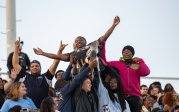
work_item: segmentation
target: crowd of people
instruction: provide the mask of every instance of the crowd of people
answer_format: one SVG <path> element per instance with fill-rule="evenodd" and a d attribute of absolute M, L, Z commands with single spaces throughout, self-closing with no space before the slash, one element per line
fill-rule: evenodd
<path fill-rule="evenodd" d="M 140 84 L 140 77 L 144 77 L 150 74 L 150 70 L 149 68 L 142 58 L 134 57 L 135 51 L 131 45 L 126 45 L 122 50 L 122 57 L 118 60 L 107 61 L 106 56 L 106 44 L 108 39 L 116 27 L 120 22 L 120 18 L 116 15 L 110 28 L 98 39 L 88 44 L 86 40 L 83 36 L 79 36 L 74 40 L 73 47 L 73 51 L 69 53 L 63 53 L 63 51 L 67 45 L 61 42 L 60 46 L 56 54 L 45 52 L 41 48 L 35 49 L 34 47 L 34 53 L 43 56 L 54 59 L 48 70 L 44 73 L 41 73 L 41 63 L 37 60 L 31 61 L 26 53 L 22 52 L 23 41 L 19 38 L 15 43 L 14 52 L 10 53 L 8 57 L 7 64 L 9 76 L 9 81 L 3 83 L 3 79 L 0 77 L 0 112 L 179 112 L 179 97 L 171 84 L 167 84 L 163 90 L 160 83 L 161 82 L 155 82 L 148 86 Z M 69 63 L 69 64 L 65 71 L 61 70 L 56 70 L 61 60 Z M 56 81 L 55 85 L 52 85 L 52 80 L 55 75 Z"/>

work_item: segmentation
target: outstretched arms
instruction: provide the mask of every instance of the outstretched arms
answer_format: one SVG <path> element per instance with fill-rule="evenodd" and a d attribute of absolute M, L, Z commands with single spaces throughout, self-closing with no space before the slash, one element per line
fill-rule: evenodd
<path fill-rule="evenodd" d="M 103 36 L 101 36 L 99 40 L 100 40 L 100 42 L 106 41 L 111 34 L 115 28 L 120 22 L 120 19 L 117 15 L 114 19 L 112 26 L 111 26 Z"/>
<path fill-rule="evenodd" d="M 34 47 L 33 49 L 35 53 L 35 54 L 44 56 L 49 58 L 56 59 L 64 61 L 69 61 L 68 58 L 69 60 L 69 55 L 63 54 L 59 53 L 61 54 L 55 54 L 43 52 L 43 50 L 39 48 L 35 49 Z"/>

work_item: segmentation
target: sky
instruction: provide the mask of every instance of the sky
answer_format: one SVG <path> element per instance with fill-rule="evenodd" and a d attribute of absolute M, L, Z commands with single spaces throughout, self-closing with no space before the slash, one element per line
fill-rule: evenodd
<path fill-rule="evenodd" d="M 42 71 L 45 72 L 53 62 L 53 60 L 42 56 L 36 55 L 32 49 L 39 47 L 45 52 L 56 53 L 60 44 L 60 40 L 69 45 L 65 48 L 64 53 L 71 52 L 72 50 L 72 44 L 75 38 L 80 35 L 86 38 L 88 43 L 97 39 L 104 34 L 111 25 L 115 16 L 119 16 L 121 21 L 107 41 L 107 60 L 118 60 L 121 56 L 122 48 L 126 45 L 132 45 L 135 49 L 135 57 L 142 58 L 149 67 L 151 71 L 150 77 L 178 77 L 179 73 L 178 66 L 179 68 L 179 54 L 178 50 L 179 46 L 179 1 L 177 0 L 72 0 L 16 0 L 16 19 L 21 21 L 16 23 L 17 27 L 17 37 L 21 37 L 24 42 L 23 51 L 27 53 L 31 60 L 36 59 L 40 61 L 42 65 Z M 0 0 L 0 39 L 0 66 L 5 72 L 6 68 L 6 34 L 2 34 L 6 32 L 6 9 L 1 7 L 6 5 L 5 0 Z M 58 69 L 66 69 L 68 63 L 60 62 Z"/>

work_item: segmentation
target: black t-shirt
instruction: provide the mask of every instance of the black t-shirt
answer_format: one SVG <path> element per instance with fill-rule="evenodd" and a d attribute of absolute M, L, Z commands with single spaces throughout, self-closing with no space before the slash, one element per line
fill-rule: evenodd
<path fill-rule="evenodd" d="M 49 82 L 51 82 L 53 77 L 53 76 L 50 72 L 49 70 L 45 73 L 41 75 L 35 76 L 32 75 L 27 72 L 25 72 L 22 68 L 16 79 L 14 80 L 16 81 L 20 81 L 24 83 L 27 89 L 27 96 L 31 98 L 36 106 L 38 107 L 36 108 L 40 108 L 40 105 L 42 101 L 45 97 L 48 97 Z"/>
<path fill-rule="evenodd" d="M 30 60 L 27 54 L 23 52 L 20 52 L 18 55 L 19 61 L 19 65 L 23 68 L 21 69 L 28 70 L 29 70 L 30 66 Z M 12 59 L 14 52 L 13 52 L 9 54 L 7 61 L 7 67 L 9 71 L 10 73 L 11 71 L 11 70 L 13 67 L 12 63 Z"/>

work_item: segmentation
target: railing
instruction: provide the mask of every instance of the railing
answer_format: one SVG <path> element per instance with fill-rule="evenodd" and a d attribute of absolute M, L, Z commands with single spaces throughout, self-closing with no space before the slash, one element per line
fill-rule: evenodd
<path fill-rule="evenodd" d="M 179 78 L 177 77 L 141 77 L 141 84 L 145 84 L 149 86 L 149 85 L 155 81 L 159 81 L 162 85 L 162 87 L 163 89 L 166 83 L 171 83 L 172 85 L 179 94 L 179 86 L 178 88 L 179 82 Z M 4 79 L 8 79 L 8 73 L 6 72 L 0 72 L 0 77 Z"/>
<path fill-rule="evenodd" d="M 179 82 L 179 77 L 142 77 L 141 80 L 141 84 L 144 84 L 148 86 L 155 81 L 159 81 L 161 83 L 163 90 L 165 86 L 167 83 L 173 84 L 172 85 L 177 93 L 179 93 L 179 86 L 178 88 Z"/>
<path fill-rule="evenodd" d="M 179 80 L 179 78 L 177 77 L 142 77 L 142 79 L 154 79 L 167 80 Z"/>

